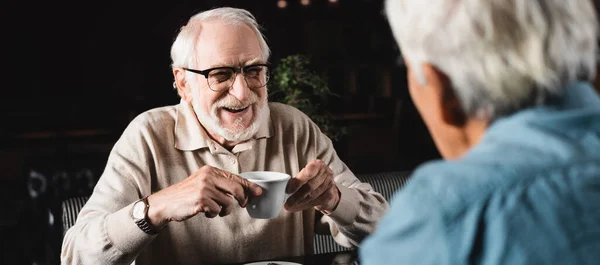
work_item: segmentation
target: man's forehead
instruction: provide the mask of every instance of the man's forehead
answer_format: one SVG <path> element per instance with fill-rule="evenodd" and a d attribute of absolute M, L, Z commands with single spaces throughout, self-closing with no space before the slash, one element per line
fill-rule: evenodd
<path fill-rule="evenodd" d="M 222 67 L 226 66 L 235 67 L 241 67 L 254 64 L 261 63 L 266 63 L 259 57 L 248 57 L 250 58 L 231 59 L 218 60 L 215 62 L 211 62 L 208 66 L 207 68 Z"/>
<path fill-rule="evenodd" d="M 235 24 L 225 23 L 221 21 L 211 21 L 203 25 L 203 29 L 198 36 L 196 50 L 198 61 L 198 67 L 207 68 L 226 66 L 238 67 L 258 63 L 264 63 L 261 46 L 256 35 L 249 26 L 241 24 Z"/>

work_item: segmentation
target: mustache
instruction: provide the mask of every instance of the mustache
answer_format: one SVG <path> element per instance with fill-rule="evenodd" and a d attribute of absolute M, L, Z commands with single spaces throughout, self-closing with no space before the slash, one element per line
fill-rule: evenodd
<path fill-rule="evenodd" d="M 222 107 L 235 108 L 240 108 L 248 106 L 256 103 L 260 100 L 259 99 L 258 95 L 254 92 L 252 92 L 248 98 L 246 100 L 242 101 L 238 99 L 234 96 L 229 94 L 225 97 L 213 103 L 213 109 L 222 108 Z"/>

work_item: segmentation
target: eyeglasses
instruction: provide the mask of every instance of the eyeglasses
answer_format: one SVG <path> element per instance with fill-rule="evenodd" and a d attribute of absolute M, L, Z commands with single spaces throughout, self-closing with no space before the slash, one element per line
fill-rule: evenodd
<path fill-rule="evenodd" d="M 213 91 L 220 92 L 231 89 L 235 81 L 237 74 L 241 72 L 247 85 L 251 89 L 256 89 L 264 87 L 270 79 L 269 66 L 268 64 L 255 64 L 237 68 L 233 67 L 217 67 L 204 70 L 199 70 L 187 68 L 183 68 L 184 70 L 203 75 L 207 80 L 209 88 Z"/>

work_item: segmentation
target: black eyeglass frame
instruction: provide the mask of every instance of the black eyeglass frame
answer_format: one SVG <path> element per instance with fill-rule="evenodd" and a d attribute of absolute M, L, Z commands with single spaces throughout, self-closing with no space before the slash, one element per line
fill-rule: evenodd
<path fill-rule="evenodd" d="M 215 92 L 222 92 L 231 89 L 231 88 L 235 82 L 235 77 L 238 73 L 242 73 L 245 81 L 249 88 L 248 82 L 244 73 L 247 69 L 252 67 L 263 66 L 267 68 L 266 79 L 265 84 L 259 87 L 253 87 L 250 89 L 256 89 L 264 87 L 270 79 L 270 69 L 271 65 L 267 63 L 260 63 L 258 64 L 253 64 L 241 67 L 232 67 L 228 66 L 216 67 L 203 70 L 199 70 L 190 68 L 183 67 L 181 68 L 185 70 L 194 73 L 203 75 L 207 80 L 208 85 L 211 90 Z M 219 70 L 224 69 L 232 70 L 234 73 L 234 81 L 231 86 L 227 89 L 219 90 L 214 90 L 208 82 L 208 77 L 210 72 L 214 70 Z"/>

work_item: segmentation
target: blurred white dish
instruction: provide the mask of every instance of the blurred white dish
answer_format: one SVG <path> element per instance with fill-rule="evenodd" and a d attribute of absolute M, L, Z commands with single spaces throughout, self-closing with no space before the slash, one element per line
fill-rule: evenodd
<path fill-rule="evenodd" d="M 274 263 L 278 265 L 301 265 L 303 264 L 293 262 L 281 261 L 263 261 L 259 262 L 256 262 L 243 264 L 246 265 L 269 265 L 269 263 Z"/>

